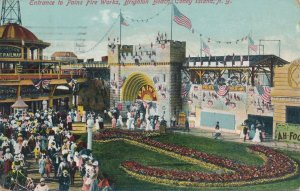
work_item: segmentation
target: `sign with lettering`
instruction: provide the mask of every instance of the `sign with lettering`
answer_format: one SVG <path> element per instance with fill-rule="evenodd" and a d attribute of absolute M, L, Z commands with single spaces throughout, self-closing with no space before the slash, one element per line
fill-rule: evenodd
<path fill-rule="evenodd" d="M 0 46 L 0 58 L 20 58 L 22 57 L 21 48 L 13 46 Z"/>
<path fill-rule="evenodd" d="M 278 141 L 288 142 L 293 143 L 300 143 L 300 124 L 293 124 L 281 123 L 276 125 L 275 139 Z"/>

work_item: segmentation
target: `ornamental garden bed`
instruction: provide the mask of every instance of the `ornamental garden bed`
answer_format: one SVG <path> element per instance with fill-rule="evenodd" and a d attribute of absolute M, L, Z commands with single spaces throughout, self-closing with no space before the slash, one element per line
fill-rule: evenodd
<path fill-rule="evenodd" d="M 297 160 L 290 156 L 269 148 L 255 145 L 247 147 L 241 144 L 216 141 L 210 139 L 191 136 L 189 135 L 169 134 L 161 136 L 156 132 L 149 132 L 145 133 L 137 132 L 130 132 L 122 130 L 106 130 L 94 136 L 98 143 L 94 144 L 94 154 L 101 161 L 101 167 L 115 185 L 117 190 L 137 190 L 141 189 L 146 190 L 167 190 L 202 189 L 204 190 L 216 188 L 227 190 L 231 187 L 238 187 L 238 190 L 245 190 L 249 189 L 249 185 L 258 185 L 254 187 L 256 191 L 268 185 L 269 190 L 276 190 L 276 187 L 286 190 L 282 188 L 283 184 L 278 184 L 279 181 L 289 182 L 286 187 L 295 189 L 299 187 L 300 183 L 295 183 L 298 177 L 298 165 Z"/>

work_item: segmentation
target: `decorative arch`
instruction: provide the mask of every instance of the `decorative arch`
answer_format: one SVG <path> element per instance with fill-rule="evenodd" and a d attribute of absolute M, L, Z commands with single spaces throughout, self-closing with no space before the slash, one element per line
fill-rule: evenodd
<path fill-rule="evenodd" d="M 157 101 L 157 94 L 154 83 L 153 82 L 148 76 L 142 73 L 132 73 L 126 80 L 123 86 L 122 85 L 122 90 L 121 99 L 124 101 L 133 101 L 136 99 L 141 99 L 149 101 Z"/>

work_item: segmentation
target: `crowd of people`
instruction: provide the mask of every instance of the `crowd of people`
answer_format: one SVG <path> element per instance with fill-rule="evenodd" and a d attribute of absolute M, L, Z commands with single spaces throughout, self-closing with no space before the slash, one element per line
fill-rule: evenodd
<path fill-rule="evenodd" d="M 126 123 L 123 123 L 123 119 L 116 107 L 113 111 L 105 112 L 111 119 L 112 128 L 126 128 L 129 130 L 143 130 L 148 131 L 159 130 L 162 121 L 164 121 L 164 118 L 149 112 L 150 111 L 149 106 L 147 103 L 141 102 L 135 102 L 126 109 L 128 109 L 127 114 L 127 118 Z M 102 129 L 101 125 L 101 121 L 103 121 L 102 117 L 97 118 L 99 119 L 95 119 L 100 122 L 97 126 L 97 128 Z"/>
<path fill-rule="evenodd" d="M 75 181 L 76 173 L 80 174 L 82 183 L 82 191 L 96 191 L 110 188 L 108 181 L 102 174 L 99 169 L 99 162 L 93 156 L 91 150 L 86 149 L 83 142 L 76 143 L 76 137 L 71 133 L 72 127 L 72 123 L 78 121 L 84 122 L 89 118 L 95 120 L 96 117 L 94 113 L 80 115 L 75 111 L 59 112 L 49 109 L 48 110 L 38 111 L 34 113 L 26 112 L 8 116 L 0 115 L 0 167 L 2 184 L 4 187 L 12 189 L 14 187 L 21 188 L 25 190 L 44 191 L 50 190 L 46 182 L 53 179 L 59 183 L 58 190 L 63 191 L 68 191 L 70 187 Z M 39 183 L 33 181 L 27 171 L 28 167 L 33 164 L 30 161 L 32 157 L 38 165 L 38 171 L 40 175 Z"/>
<path fill-rule="evenodd" d="M 242 125 L 242 129 L 241 131 L 240 138 L 242 138 L 245 140 L 243 141 L 250 140 L 253 142 L 262 142 L 265 138 L 265 132 L 263 130 L 264 124 L 260 123 L 257 119 L 255 122 L 256 123 L 250 123 L 247 119 Z"/>

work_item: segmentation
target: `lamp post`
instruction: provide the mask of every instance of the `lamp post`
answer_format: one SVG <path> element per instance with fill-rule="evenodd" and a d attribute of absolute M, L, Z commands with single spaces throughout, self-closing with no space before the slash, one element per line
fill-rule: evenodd
<path fill-rule="evenodd" d="M 87 121 L 87 126 L 88 136 L 87 145 L 87 149 L 92 150 L 92 138 L 94 123 L 93 117 L 91 116 L 89 116 L 89 119 Z"/>

